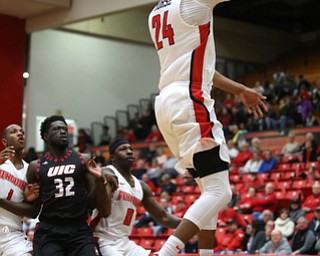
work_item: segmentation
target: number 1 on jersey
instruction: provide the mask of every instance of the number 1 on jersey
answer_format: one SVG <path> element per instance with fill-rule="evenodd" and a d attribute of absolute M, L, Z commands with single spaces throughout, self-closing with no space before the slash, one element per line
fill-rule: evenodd
<path fill-rule="evenodd" d="M 169 43 L 169 45 L 173 45 L 175 43 L 174 40 L 174 32 L 172 28 L 171 24 L 167 24 L 168 12 L 169 11 L 165 11 L 163 16 L 162 23 L 161 25 L 161 18 L 160 14 L 152 17 L 152 28 L 156 29 L 155 30 L 155 37 L 157 49 L 159 50 L 163 48 L 163 41 L 166 37 L 168 39 Z M 159 38 L 161 31 L 162 33 L 162 39 L 160 42 Z"/>

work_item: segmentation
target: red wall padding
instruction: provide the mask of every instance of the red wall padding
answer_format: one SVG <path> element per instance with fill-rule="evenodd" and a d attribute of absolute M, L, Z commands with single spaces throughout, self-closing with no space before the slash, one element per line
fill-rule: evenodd
<path fill-rule="evenodd" d="M 22 121 L 23 85 L 23 79 L 22 75 L 24 70 L 25 56 L 25 45 L 26 41 L 25 24 L 25 20 L 20 19 L 13 17 L 4 15 L 0 15 L 0 98 L 0 133 L 9 123 L 15 123 L 21 125 Z M 2 149 L 2 143 L 0 143 L 0 149 Z"/>

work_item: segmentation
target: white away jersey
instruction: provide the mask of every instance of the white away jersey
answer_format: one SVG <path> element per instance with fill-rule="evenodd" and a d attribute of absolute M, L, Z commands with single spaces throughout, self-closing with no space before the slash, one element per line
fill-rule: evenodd
<path fill-rule="evenodd" d="M 0 198 L 5 199 L 15 202 L 22 202 L 24 199 L 23 192 L 27 184 L 27 180 L 26 175 L 28 164 L 23 160 L 23 169 L 17 170 L 11 161 L 7 160 L 4 164 L 0 165 Z M 16 215 L 0 207 L 0 226 L 7 226 L 12 229 L 17 231 L 22 229 L 22 217 Z"/>
<path fill-rule="evenodd" d="M 213 17 L 208 24 L 200 25 L 190 25 L 184 22 L 181 17 L 180 10 L 181 0 L 160 0 L 157 5 L 151 12 L 149 16 L 149 30 L 153 41 L 158 52 L 161 68 L 159 87 L 161 89 L 174 82 L 189 85 L 191 81 L 198 86 L 204 85 L 207 86 L 209 91 L 211 90 L 212 81 L 215 69 L 215 65 L 216 55 L 213 34 Z"/>
<path fill-rule="evenodd" d="M 118 177 L 119 185 L 113 196 L 112 200 L 111 215 L 107 218 L 103 218 L 99 215 L 97 210 L 95 209 L 93 213 L 92 220 L 90 226 L 93 232 L 95 237 L 101 237 L 105 239 L 111 241 L 115 241 L 127 237 L 131 234 L 132 229 L 136 216 L 136 209 L 140 204 L 143 197 L 143 191 L 139 180 L 132 176 L 134 180 L 134 187 L 132 188 L 122 175 L 118 172 L 114 166 L 110 165 L 109 164 L 108 168 L 112 169 Z"/>

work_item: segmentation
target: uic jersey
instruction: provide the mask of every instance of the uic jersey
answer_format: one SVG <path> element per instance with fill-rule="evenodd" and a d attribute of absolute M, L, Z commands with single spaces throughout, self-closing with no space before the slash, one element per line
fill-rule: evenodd
<path fill-rule="evenodd" d="M 23 168 L 18 170 L 15 167 L 11 161 L 7 160 L 5 163 L 0 166 L 0 198 L 10 200 L 10 201 L 19 203 L 24 201 L 23 192 L 27 184 L 27 180 L 26 175 L 28 164 L 23 160 Z M 16 215 L 0 207 L 0 226 L 7 226 L 14 230 L 21 230 L 22 224 L 22 217 Z"/>
<path fill-rule="evenodd" d="M 209 23 L 202 25 L 190 25 L 184 22 L 181 17 L 180 10 L 181 0 L 160 0 L 151 12 L 149 16 L 149 31 L 159 56 L 161 68 L 159 87 L 160 90 L 174 82 L 176 83 L 189 85 L 190 81 L 200 87 L 204 84 L 209 92 L 211 89 L 212 81 L 215 69 L 216 59 L 216 54 L 213 33 L 213 17 Z"/>
<path fill-rule="evenodd" d="M 88 202 L 85 178 L 85 162 L 80 153 L 78 153 L 72 150 L 68 150 L 67 154 L 61 159 L 54 158 L 47 154 L 38 160 L 37 173 L 40 183 L 40 195 L 42 206 L 42 210 L 39 218 L 40 220 L 50 224 L 71 225 L 84 222 L 87 218 L 87 210 Z"/>
<path fill-rule="evenodd" d="M 110 165 L 109 164 L 108 168 L 112 169 L 118 178 L 119 183 L 119 187 L 115 192 L 112 199 L 111 215 L 107 218 L 102 218 L 96 209 L 94 210 L 91 223 L 90 225 L 95 237 L 102 238 L 111 241 L 115 241 L 125 237 L 128 237 L 131 233 L 134 221 L 136 217 L 137 209 L 140 204 L 143 197 L 143 191 L 140 182 L 132 175 L 134 182 L 134 187 L 131 187 L 124 177 L 118 172 L 114 166 Z"/>

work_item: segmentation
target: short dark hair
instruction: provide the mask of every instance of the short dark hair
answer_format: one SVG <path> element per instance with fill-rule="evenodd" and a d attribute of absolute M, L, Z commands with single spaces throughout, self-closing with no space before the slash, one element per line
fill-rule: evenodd
<path fill-rule="evenodd" d="M 67 124 L 63 116 L 53 115 L 49 117 L 48 117 L 41 123 L 40 132 L 41 137 L 44 141 L 44 134 L 48 132 L 51 124 L 52 123 L 56 121 L 61 121 L 65 123 L 67 126 Z"/>

